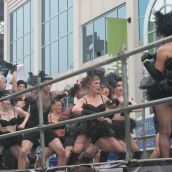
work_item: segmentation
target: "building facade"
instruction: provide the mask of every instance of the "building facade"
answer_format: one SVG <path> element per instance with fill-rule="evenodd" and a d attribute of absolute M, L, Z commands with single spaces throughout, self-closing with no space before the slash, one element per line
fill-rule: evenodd
<path fill-rule="evenodd" d="M 25 77 L 27 80 L 28 72 L 32 71 L 33 73 L 37 74 L 39 70 L 43 70 L 50 75 L 54 77 L 76 70 L 85 65 L 88 65 L 101 59 L 106 58 L 106 54 L 116 56 L 124 47 L 128 51 L 132 50 L 139 46 L 152 41 L 156 39 L 153 15 L 153 10 L 158 10 L 162 8 L 165 12 L 170 9 L 171 0 L 87 0 L 4 0 L 5 33 L 4 48 L 4 59 L 12 63 L 24 64 L 25 72 Z M 142 91 L 139 90 L 139 83 L 144 74 L 143 66 L 140 61 L 141 54 L 138 54 L 128 59 L 128 83 L 130 96 L 134 97 L 139 103 L 142 99 Z M 116 70 L 121 71 L 121 65 L 119 61 L 117 63 L 106 66 L 107 71 Z M 77 80 L 79 76 L 77 76 L 60 83 L 64 88 L 64 85 L 69 85 Z"/>

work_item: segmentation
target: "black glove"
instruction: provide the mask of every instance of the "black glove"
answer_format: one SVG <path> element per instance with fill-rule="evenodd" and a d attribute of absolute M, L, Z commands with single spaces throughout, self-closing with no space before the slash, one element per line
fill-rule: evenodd
<path fill-rule="evenodd" d="M 147 60 L 151 60 L 156 58 L 156 53 L 152 55 L 147 52 L 143 52 L 145 53 L 141 56 L 141 60 L 143 63 Z"/>

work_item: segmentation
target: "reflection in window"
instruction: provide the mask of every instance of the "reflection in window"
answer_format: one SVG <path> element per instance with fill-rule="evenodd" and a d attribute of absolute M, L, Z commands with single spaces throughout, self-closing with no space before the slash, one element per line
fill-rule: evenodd
<path fill-rule="evenodd" d="M 72 29 L 73 25 L 73 20 L 72 16 L 73 12 L 73 9 L 72 8 L 68 10 L 68 33 L 74 32 L 73 31 L 73 27 Z"/>
<path fill-rule="evenodd" d="M 84 57 L 83 62 L 87 62 L 93 59 L 93 23 L 91 23 L 83 27 L 83 59 Z"/>
<path fill-rule="evenodd" d="M 94 22 L 94 51 L 95 55 L 94 53 L 95 58 L 101 56 L 105 54 L 105 27 L 101 27 L 104 26 L 105 26 L 105 18 L 103 17 L 99 19 Z"/>

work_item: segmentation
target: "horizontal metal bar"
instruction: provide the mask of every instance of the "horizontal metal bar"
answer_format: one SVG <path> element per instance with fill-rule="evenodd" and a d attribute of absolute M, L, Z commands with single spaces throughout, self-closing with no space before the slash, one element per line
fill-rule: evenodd
<path fill-rule="evenodd" d="M 93 62 L 92 64 L 84 65 L 85 66 L 81 68 L 83 69 L 80 69 L 58 77 L 48 82 L 44 83 L 41 84 L 28 89 L 20 92 L 15 93 L 9 96 L 3 97 L 5 98 L 0 98 L 0 102 L 4 100 L 6 100 L 13 97 L 18 96 L 36 89 L 40 87 L 44 87 L 44 86 L 58 82 L 64 80 L 82 73 L 85 72 L 90 69 L 101 66 L 117 61 L 122 59 L 120 58 L 125 58 L 131 56 L 149 49 L 162 44 L 172 41 L 172 36 L 170 36 L 165 38 L 164 38 L 154 42 L 140 47 L 130 51 L 124 53 L 124 54 L 113 57 L 105 56 L 107 58 L 102 58 L 97 61 L 96 62 L 96 63 Z"/>
<path fill-rule="evenodd" d="M 116 113 L 119 113 L 129 111 L 129 112 L 135 109 L 138 109 L 151 106 L 162 103 L 170 101 L 172 101 L 172 97 L 167 97 L 169 98 L 165 98 L 148 102 L 143 103 L 134 105 L 131 105 L 127 107 L 123 107 L 115 109 L 102 112 L 89 115 L 85 116 L 77 117 L 79 118 L 71 119 L 67 120 L 56 123 L 45 125 L 44 124 L 41 128 L 40 126 L 28 129 L 22 130 L 23 131 L 18 131 L 11 133 L 0 135 L 0 139 L 2 138 L 6 138 L 12 136 L 19 135 L 23 133 L 29 133 L 38 131 L 45 130 L 49 128 L 53 128 L 63 126 L 72 123 L 76 122 L 80 122 L 88 120 L 95 119 L 99 117 L 106 117 Z"/>

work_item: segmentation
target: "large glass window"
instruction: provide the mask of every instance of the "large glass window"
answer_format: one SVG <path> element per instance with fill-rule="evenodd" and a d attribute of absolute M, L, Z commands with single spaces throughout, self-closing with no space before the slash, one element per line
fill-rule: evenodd
<path fill-rule="evenodd" d="M 96 19 L 84 25 L 82 29 L 83 41 L 83 61 L 84 63 L 94 59 L 98 57 L 108 53 L 107 47 L 108 45 L 108 37 L 107 33 L 108 33 L 107 25 L 107 21 L 110 19 L 126 19 L 126 5 L 124 4 L 120 6 L 111 11 Z M 116 40 L 118 41 L 117 37 Z"/>
<path fill-rule="evenodd" d="M 72 0 L 42 0 L 42 54 L 42 69 L 45 69 L 46 73 L 50 75 L 54 76 L 58 73 L 63 72 L 73 67 L 73 53 L 72 49 L 73 45 L 73 32 L 73 8 L 72 4 L 73 4 Z M 49 51 L 47 50 L 46 46 L 49 46 Z"/>
<path fill-rule="evenodd" d="M 22 64 L 24 65 L 25 74 L 24 77 L 26 80 L 28 77 L 28 72 L 33 71 L 34 66 L 34 62 L 33 60 L 34 56 L 33 43 L 33 36 L 34 32 L 33 27 L 33 15 L 34 17 L 33 10 L 33 0 L 29 0 L 29 1 L 21 6 L 12 13 L 11 12 L 10 19 L 10 46 L 9 44 L 10 50 L 10 55 L 9 60 L 11 63 Z"/>

